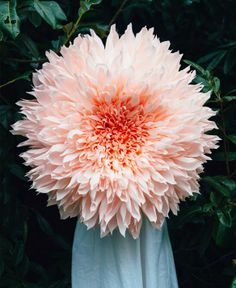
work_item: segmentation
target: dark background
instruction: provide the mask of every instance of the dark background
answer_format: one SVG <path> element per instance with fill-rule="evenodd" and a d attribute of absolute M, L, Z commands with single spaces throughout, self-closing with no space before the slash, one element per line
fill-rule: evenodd
<path fill-rule="evenodd" d="M 155 32 L 162 41 L 170 40 L 173 51 L 179 50 L 184 55 L 182 63 L 184 68 L 188 62 L 199 73 L 194 82 L 203 82 L 205 91 L 212 90 L 212 95 L 207 104 L 219 113 L 215 118 L 219 129 L 216 133 L 222 138 L 220 149 L 213 154 L 213 161 L 207 164 L 201 182 L 201 195 L 194 196 L 181 205 L 181 211 L 177 217 L 170 215 L 169 227 L 180 288 L 203 288 L 207 287 L 236 288 L 236 183 L 235 179 L 236 141 L 236 46 L 236 1 L 207 0 L 119 1 L 96 0 L 86 1 L 62 1 L 17 0 L 0 2 L 0 166 L 0 287 L 55 288 L 70 287 L 71 250 L 76 219 L 60 220 L 57 207 L 46 207 L 46 196 L 29 189 L 31 184 L 24 176 L 27 171 L 18 155 L 24 150 L 15 146 L 23 139 L 10 135 L 11 124 L 21 117 L 15 104 L 20 98 L 30 98 L 25 92 L 31 90 L 31 72 L 40 68 L 45 59 L 45 50 L 52 49 L 57 52 L 62 44 L 72 40 L 79 33 L 87 33 L 91 27 L 105 40 L 110 25 L 115 22 L 119 33 L 123 33 L 127 25 L 132 21 L 134 32 L 139 31 L 142 26 L 155 27 Z M 81 19 L 77 24 L 78 15 Z"/>

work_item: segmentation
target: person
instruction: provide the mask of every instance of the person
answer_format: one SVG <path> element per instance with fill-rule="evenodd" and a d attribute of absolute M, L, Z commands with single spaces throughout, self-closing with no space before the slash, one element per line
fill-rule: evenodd
<path fill-rule="evenodd" d="M 112 235 L 108 235 L 102 238 L 100 236 L 99 227 L 88 230 L 86 226 L 78 220 L 75 228 L 72 251 L 72 288 L 178 288 L 178 284 L 171 244 L 169 238 L 166 220 L 160 230 L 153 228 L 148 220 L 144 219 L 139 237 L 135 240 L 128 232 L 124 238 L 116 229 Z"/>

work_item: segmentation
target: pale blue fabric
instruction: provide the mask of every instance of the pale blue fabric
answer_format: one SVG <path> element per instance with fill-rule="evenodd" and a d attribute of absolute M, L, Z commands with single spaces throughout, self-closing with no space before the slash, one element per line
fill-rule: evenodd
<path fill-rule="evenodd" d="M 154 229 L 146 219 L 143 224 L 139 238 L 135 240 L 127 233 L 125 239 L 118 231 L 114 231 L 112 236 L 107 236 L 101 239 L 99 233 L 99 228 L 87 230 L 86 226 L 78 221 L 75 229 L 72 253 L 72 288 L 178 288 L 174 261 L 166 223 L 162 226 L 161 230 Z"/>

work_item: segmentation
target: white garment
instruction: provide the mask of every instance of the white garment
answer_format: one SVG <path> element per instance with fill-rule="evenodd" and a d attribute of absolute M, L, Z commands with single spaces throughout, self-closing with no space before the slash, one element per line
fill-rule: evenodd
<path fill-rule="evenodd" d="M 125 238 L 117 231 L 113 231 L 113 235 L 100 238 L 99 228 L 87 230 L 86 226 L 81 224 L 78 219 L 75 231 L 72 253 L 72 288 L 178 288 L 177 280 L 171 245 L 170 244 L 166 221 L 160 230 L 154 229 L 147 220 L 144 220 L 139 238 L 135 240 L 127 233 Z"/>

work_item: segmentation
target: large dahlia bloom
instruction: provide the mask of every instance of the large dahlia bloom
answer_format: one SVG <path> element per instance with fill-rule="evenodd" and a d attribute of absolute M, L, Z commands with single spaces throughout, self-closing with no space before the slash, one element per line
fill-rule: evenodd
<path fill-rule="evenodd" d="M 203 106 L 211 93 L 201 93 L 202 85 L 190 84 L 196 74 L 188 68 L 180 70 L 181 55 L 177 52 L 173 54 L 169 49 L 170 42 L 160 42 L 153 34 L 153 29 L 144 28 L 134 36 L 130 24 L 124 34 L 120 37 L 112 26 L 105 45 L 92 30 L 90 35 L 78 36 L 69 47 L 61 47 L 60 56 L 51 51 L 46 54 L 49 61 L 43 65 L 42 69 L 33 74 L 33 100 L 23 100 L 18 103 L 25 118 L 13 125 L 13 133 L 26 136 L 27 140 L 20 145 L 28 145 L 30 149 L 22 154 L 26 165 L 32 167 L 28 175 L 37 191 L 48 195 L 48 205 L 57 204 L 62 219 L 78 216 L 90 228 L 100 224 L 102 237 L 117 227 L 124 236 L 127 228 L 134 237 L 138 237 L 144 214 L 156 229 L 160 227 L 170 211 L 177 214 L 179 202 L 199 190 L 199 173 L 203 171 L 203 163 L 209 159 L 210 150 L 217 147 L 217 137 L 206 133 L 216 127 L 215 123 L 208 119 L 215 114 L 210 108 Z"/>

